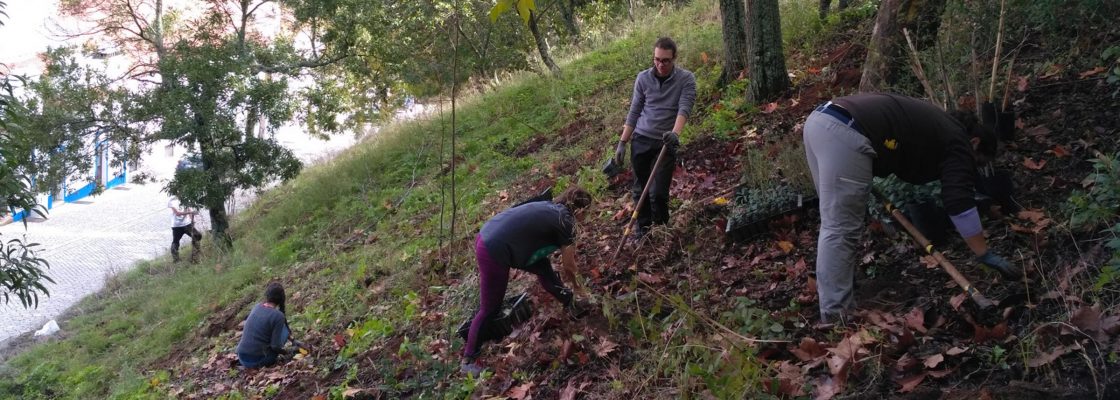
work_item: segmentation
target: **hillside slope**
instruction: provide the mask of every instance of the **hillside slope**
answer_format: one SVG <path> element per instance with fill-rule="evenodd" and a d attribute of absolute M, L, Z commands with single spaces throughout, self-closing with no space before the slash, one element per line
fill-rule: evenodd
<path fill-rule="evenodd" d="M 770 223 L 770 233 L 752 241 L 728 243 L 723 236 L 728 212 L 716 199 L 741 182 L 784 181 L 803 186 L 806 178 L 799 122 L 828 96 L 854 92 L 874 9 L 863 7 L 814 30 L 796 24 L 816 14 L 809 1 L 784 5 L 790 71 L 796 84 L 789 96 L 762 108 L 741 102 L 742 82 L 716 91 L 721 51 L 718 10 L 711 0 L 638 21 L 640 28 L 565 65 L 563 79 L 519 75 L 500 88 L 458 104 L 455 121 L 456 159 L 450 161 L 450 109 L 428 120 L 404 124 L 268 193 L 236 221 L 234 250 L 186 267 L 156 260 L 117 280 L 96 297 L 86 300 L 64 326 L 65 336 L 33 348 L 0 369 L 0 393 L 25 398 L 363 398 L 477 397 L 542 398 L 709 398 L 843 396 L 858 398 L 1110 397 L 1119 395 L 1115 369 L 1115 282 L 1093 291 L 1092 284 L 1108 255 L 1095 234 L 1045 229 L 1061 213 L 1068 194 L 1092 167 L 1085 159 L 1120 149 L 1107 139 L 1120 133 L 1115 88 L 1100 82 L 1080 83 L 1074 66 L 1042 78 L 1049 50 L 1025 51 L 1017 73 L 1029 82 L 1015 94 L 1022 125 L 1033 134 L 1017 136 L 997 164 L 1013 173 L 1030 214 L 986 221 L 994 246 L 1027 266 L 1031 280 L 1019 286 L 963 261 L 960 268 L 1007 311 L 993 319 L 980 319 L 939 270 L 925 267 L 908 241 L 872 229 L 862 244 L 858 296 L 864 313 L 854 325 L 829 331 L 814 330 L 816 299 L 811 277 L 818 221 L 813 211 Z M 472 379 L 457 372 L 462 341 L 453 332 L 476 309 L 478 280 L 470 244 L 480 224 L 491 215 L 552 185 L 560 190 L 574 183 L 590 189 L 596 200 L 580 217 L 578 261 L 597 311 L 572 323 L 529 276 L 514 277 L 508 293 L 530 292 L 537 307 L 533 317 L 506 340 L 484 347 L 485 379 Z M 697 73 L 699 94 L 694 116 L 685 134 L 675 181 L 673 222 L 612 258 L 628 212 L 629 175 L 606 180 L 598 170 L 617 137 L 635 73 L 648 64 L 650 43 L 659 35 L 671 35 L 681 44 L 680 65 Z M 269 279 L 285 283 L 293 336 L 313 346 L 310 353 L 278 367 L 243 371 L 232 366 L 239 325 Z M 952 260 L 966 260 L 960 240 L 946 246 Z M 1026 158 L 1051 160 L 1045 168 L 1024 167 Z M 1106 31 L 1097 39 L 1117 41 L 1117 32 Z M 1096 315 L 1096 332 L 1083 328 Z"/>

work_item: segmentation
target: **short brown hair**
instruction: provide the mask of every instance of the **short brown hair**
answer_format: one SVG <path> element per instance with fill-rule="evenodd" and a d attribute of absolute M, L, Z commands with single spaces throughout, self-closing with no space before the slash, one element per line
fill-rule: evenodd
<path fill-rule="evenodd" d="M 675 42 L 671 38 L 667 37 L 661 37 L 657 39 L 654 45 L 655 48 L 659 48 L 672 51 L 673 55 L 673 58 L 675 58 L 677 54 L 677 46 Z"/>
<path fill-rule="evenodd" d="M 563 205 L 572 211 L 581 209 L 591 204 L 592 200 L 592 196 L 587 191 L 576 185 L 572 185 L 554 199 L 555 203 Z"/>

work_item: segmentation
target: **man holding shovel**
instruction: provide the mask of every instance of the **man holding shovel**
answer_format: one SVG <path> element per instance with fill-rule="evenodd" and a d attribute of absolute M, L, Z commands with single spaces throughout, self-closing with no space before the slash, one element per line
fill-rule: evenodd
<path fill-rule="evenodd" d="M 996 270 L 1009 279 L 1018 279 L 1022 271 L 988 248 L 974 200 L 977 161 L 984 161 L 996 155 L 996 139 L 994 133 L 979 124 L 973 115 L 961 112 L 949 113 L 923 100 L 886 93 L 867 93 L 834 99 L 819 106 L 808 117 L 804 126 L 804 142 L 808 162 L 820 201 L 821 227 L 819 236 L 816 269 L 821 322 L 825 326 L 842 321 L 853 310 L 854 252 L 863 226 L 868 195 L 873 177 L 894 174 L 904 181 L 917 184 L 941 180 L 943 204 L 957 230 L 980 263 Z"/>
<path fill-rule="evenodd" d="M 563 286 L 548 257 L 552 253 L 559 249 L 561 253 L 563 272 L 569 283 L 577 286 L 575 260 L 575 211 L 589 205 L 592 197 L 581 188 L 574 187 L 568 189 L 553 201 L 541 201 L 529 202 L 506 210 L 496 215 L 484 224 L 476 238 L 475 248 L 480 278 L 480 307 L 470 325 L 463 353 L 462 371 L 476 377 L 484 369 L 476 363 L 482 345 L 481 333 L 485 325 L 498 316 L 509 281 L 511 267 L 535 274 L 541 286 L 559 301 L 573 318 L 582 317 L 586 310 L 578 305 L 571 290 Z"/>
<path fill-rule="evenodd" d="M 676 44 L 669 37 L 662 37 L 655 42 L 653 50 L 653 66 L 639 73 L 635 80 L 629 112 L 612 163 L 615 168 L 624 165 L 626 143 L 630 142 L 631 160 L 635 179 L 632 192 L 636 203 L 640 201 L 643 189 L 651 178 L 648 201 L 638 204 L 637 228 L 634 232 L 634 238 L 641 238 L 653 224 L 667 224 L 669 217 L 669 191 L 676 162 L 676 148 L 679 143 L 678 137 L 689 117 L 697 93 L 694 73 L 674 65 L 677 53 Z M 652 170 L 663 146 L 667 146 L 668 150 L 657 171 Z"/>

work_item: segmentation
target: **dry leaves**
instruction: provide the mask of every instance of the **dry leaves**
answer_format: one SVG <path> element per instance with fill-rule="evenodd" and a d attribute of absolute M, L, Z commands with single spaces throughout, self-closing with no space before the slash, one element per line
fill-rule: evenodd
<path fill-rule="evenodd" d="M 524 384 L 510 388 L 505 394 L 511 399 L 518 400 L 527 400 L 531 399 L 531 390 L 534 385 L 533 381 Z"/>
<path fill-rule="evenodd" d="M 772 113 L 778 109 L 779 105 L 775 102 L 771 102 L 763 105 L 760 107 L 760 111 L 765 114 L 769 114 Z"/>
<path fill-rule="evenodd" d="M 924 325 L 925 321 L 924 312 L 922 309 L 915 307 L 905 316 L 906 325 L 910 328 L 921 333 L 926 333 L 927 331 Z"/>
<path fill-rule="evenodd" d="M 1079 74 L 1079 79 L 1084 79 L 1094 75 L 1096 75 L 1107 70 L 1104 66 L 1098 66 L 1091 69 L 1083 72 Z"/>
<path fill-rule="evenodd" d="M 617 344 L 612 342 L 605 337 L 603 337 L 600 342 L 593 347 L 593 350 L 596 355 L 601 358 L 605 357 L 615 350 L 618 346 Z"/>
<path fill-rule="evenodd" d="M 1068 346 L 1059 346 L 1055 348 L 1050 352 L 1042 352 L 1036 356 L 1026 361 L 1026 366 L 1033 368 L 1037 368 L 1050 363 L 1062 356 L 1076 350 L 1080 350 L 1081 346 L 1075 342 Z"/>
<path fill-rule="evenodd" d="M 1025 157 L 1023 161 L 1023 165 L 1028 169 L 1033 170 L 1041 170 L 1046 164 L 1048 160 L 1042 159 L 1036 161 L 1031 157 Z"/>

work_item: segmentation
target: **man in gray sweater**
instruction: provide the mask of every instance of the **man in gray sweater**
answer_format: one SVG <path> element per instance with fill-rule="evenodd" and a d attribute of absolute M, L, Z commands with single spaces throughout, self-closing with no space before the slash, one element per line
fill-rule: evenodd
<path fill-rule="evenodd" d="M 678 136 L 688 119 L 696 96 L 695 76 L 692 72 L 674 65 L 678 48 L 671 38 L 662 37 L 655 42 L 653 50 L 653 67 L 642 71 L 636 77 L 629 111 L 615 155 L 615 162 L 621 166 L 625 157 L 626 145 L 629 141 L 634 175 L 633 195 L 636 203 L 639 199 L 644 187 L 649 179 L 653 179 L 646 202 L 638 205 L 638 228 L 635 232 L 635 237 L 639 238 L 645 234 L 651 225 L 667 223 L 669 218 L 668 202 L 672 177 L 676 164 L 676 148 L 679 143 Z M 653 171 L 654 164 L 663 146 L 668 146 L 667 152 L 658 171 Z"/>

